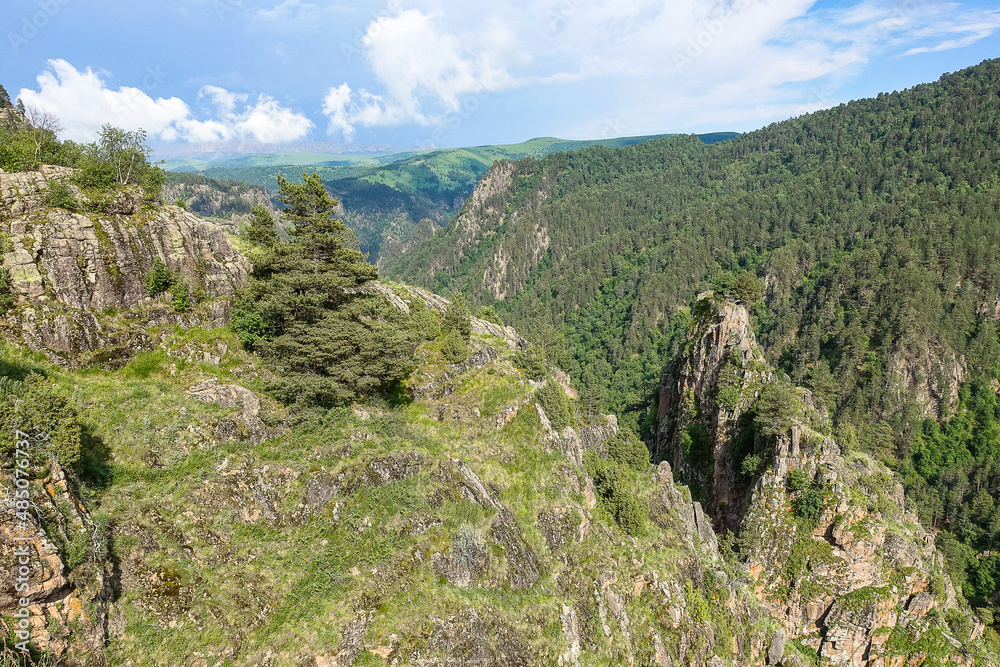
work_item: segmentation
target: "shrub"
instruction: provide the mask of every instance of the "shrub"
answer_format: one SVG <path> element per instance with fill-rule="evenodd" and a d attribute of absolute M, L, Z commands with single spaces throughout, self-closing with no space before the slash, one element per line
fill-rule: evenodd
<path fill-rule="evenodd" d="M 644 443 L 630 430 L 622 428 L 616 436 L 609 441 L 608 448 L 608 456 L 612 460 L 638 472 L 645 472 L 649 464 L 649 451 Z"/>
<path fill-rule="evenodd" d="M 571 426 L 571 407 L 569 398 L 560 384 L 552 381 L 547 382 L 535 392 L 534 400 L 541 406 L 552 427 L 555 431 L 560 432 L 567 426 Z"/>
<path fill-rule="evenodd" d="M 468 341 L 471 335 L 471 327 L 470 312 L 462 294 L 458 293 L 454 297 L 447 309 L 443 321 L 443 328 L 445 332 L 453 331 L 457 331 L 464 340 Z"/>
<path fill-rule="evenodd" d="M 756 474 L 759 470 L 763 462 L 762 457 L 757 454 L 748 454 L 742 462 L 740 470 L 743 475 L 748 477 Z"/>
<path fill-rule="evenodd" d="M 231 309 L 230 327 L 236 334 L 243 346 L 250 349 L 267 335 L 266 324 L 261 314 L 256 309 L 253 304 L 246 299 L 234 299 Z"/>
<path fill-rule="evenodd" d="M 712 617 L 709 605 L 700 591 L 694 587 L 690 581 L 684 583 L 684 595 L 688 614 L 695 623 L 699 623 L 711 620 Z"/>
<path fill-rule="evenodd" d="M 950 608 L 945 613 L 945 617 L 948 625 L 954 635 L 961 641 L 968 641 L 971 635 L 972 627 L 972 622 L 968 615 L 961 610 L 956 608 Z"/>
<path fill-rule="evenodd" d="M 164 264 L 161 259 L 157 257 L 153 261 L 150 274 L 146 277 L 145 282 L 146 291 L 149 296 L 154 297 L 164 292 L 170 288 L 174 282 L 174 276 Z"/>
<path fill-rule="evenodd" d="M 586 470 L 593 478 L 596 492 L 602 505 L 627 534 L 638 536 L 645 532 L 647 517 L 647 508 L 630 488 L 630 472 L 626 467 L 613 460 L 604 460 L 592 452 L 588 452 L 585 461 Z"/>
<path fill-rule="evenodd" d="M 9 270 L 5 267 L 0 266 L 0 313 L 5 313 L 12 308 L 16 300 L 16 296 L 13 291 L 13 282 Z"/>
<path fill-rule="evenodd" d="M 442 354 L 447 363 L 453 364 L 461 362 L 468 358 L 469 350 L 467 342 L 457 330 L 451 330 L 445 335 L 442 347 Z"/>
<path fill-rule="evenodd" d="M 171 296 L 171 304 L 174 310 L 178 312 L 183 312 L 188 310 L 191 305 L 190 290 L 186 283 L 178 281 L 173 284 L 169 289 Z"/>
<path fill-rule="evenodd" d="M 790 491 L 800 491 L 805 489 L 809 484 L 811 479 L 806 471 L 800 468 L 794 468 L 787 473 L 786 480 L 786 488 Z"/>
<path fill-rule="evenodd" d="M 77 209 L 77 200 L 69 186 L 61 181 L 54 180 L 49 182 L 46 197 L 46 202 L 48 206 L 55 208 L 60 208 L 71 212 Z"/>
<path fill-rule="evenodd" d="M 822 514 L 825 504 L 825 490 L 822 485 L 816 484 L 812 484 L 809 488 L 802 492 L 792 503 L 794 512 L 799 516 L 810 521 L 817 521 Z"/>
<path fill-rule="evenodd" d="M 83 438 L 83 429 L 76 412 L 65 395 L 53 384 L 41 376 L 32 374 L 24 381 L 20 395 L 10 394 L 0 401 L 0 421 L 11 426 L 0 431 L 0 452 L 7 461 L 16 449 L 14 429 L 27 433 L 32 446 L 29 450 L 29 458 L 37 465 L 44 465 L 48 454 L 54 455 L 61 464 L 74 467 L 81 461 Z"/>

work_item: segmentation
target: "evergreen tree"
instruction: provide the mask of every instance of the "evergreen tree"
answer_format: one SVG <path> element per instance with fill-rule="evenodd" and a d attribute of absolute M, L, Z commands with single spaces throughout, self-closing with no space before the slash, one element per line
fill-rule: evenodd
<path fill-rule="evenodd" d="M 470 312 L 462 293 L 457 293 L 454 297 L 446 310 L 442 325 L 445 332 L 455 331 L 466 341 L 470 340 L 471 332 L 471 327 Z"/>
<path fill-rule="evenodd" d="M 279 244 L 280 239 L 277 233 L 274 217 L 268 209 L 261 205 L 254 205 L 251 210 L 251 219 L 249 224 L 244 232 L 244 237 L 251 243 L 261 246 L 271 248 Z"/>
<path fill-rule="evenodd" d="M 377 278 L 377 272 L 360 251 L 356 237 L 337 216 L 337 200 L 329 195 L 317 174 L 303 175 L 303 183 L 292 183 L 279 176 L 279 200 L 287 206 L 285 216 L 294 226 L 289 242 L 265 249 L 255 261 L 251 282 L 234 305 L 233 326 L 242 339 L 268 359 L 278 378 L 269 387 L 281 401 L 326 405 L 338 404 L 388 389 L 408 376 L 413 368 L 413 337 L 405 325 L 405 316 L 384 302 L 383 297 L 363 291 L 364 284 Z"/>

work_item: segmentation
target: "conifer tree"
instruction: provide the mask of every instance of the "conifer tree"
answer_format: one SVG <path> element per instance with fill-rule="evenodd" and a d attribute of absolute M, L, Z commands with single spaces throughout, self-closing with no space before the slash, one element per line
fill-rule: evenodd
<path fill-rule="evenodd" d="M 285 218 L 295 225 L 288 243 L 264 245 L 273 241 L 264 231 L 261 216 L 255 216 L 261 250 L 255 261 L 251 282 L 234 306 L 233 325 L 242 340 L 268 359 L 277 377 L 270 388 L 280 401 L 325 405 L 335 405 L 384 390 L 408 376 L 412 369 L 413 334 L 403 325 L 406 316 L 386 304 L 384 299 L 360 289 L 366 282 L 377 279 L 377 271 L 359 250 L 357 238 L 337 216 L 337 201 L 327 192 L 318 174 L 303 175 L 303 183 L 292 183 L 279 176 L 279 200 L 286 205 Z"/>

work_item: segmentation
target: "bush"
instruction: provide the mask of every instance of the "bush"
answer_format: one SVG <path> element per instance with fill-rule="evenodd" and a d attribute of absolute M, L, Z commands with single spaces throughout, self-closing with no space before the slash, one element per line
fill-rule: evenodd
<path fill-rule="evenodd" d="M 43 466 L 47 460 L 49 454 L 54 455 L 61 464 L 74 467 L 81 461 L 83 438 L 83 429 L 76 412 L 65 395 L 54 385 L 40 375 L 31 375 L 24 381 L 20 397 L 12 393 L 0 401 L 0 422 L 11 426 L 0 431 L 0 454 L 9 461 L 16 448 L 14 429 L 18 429 L 28 434 L 32 445 L 29 456 L 34 465 Z"/>
<path fill-rule="evenodd" d="M 800 517 L 814 522 L 818 520 L 822 513 L 825 506 L 825 490 L 822 485 L 816 484 L 812 484 L 809 488 L 802 492 L 798 497 L 794 499 L 792 504 L 794 512 Z"/>
<path fill-rule="evenodd" d="M 12 308 L 16 300 L 16 296 L 13 291 L 13 282 L 9 270 L 5 267 L 0 266 L 0 314 L 5 313 Z"/>
<path fill-rule="evenodd" d="M 244 347 L 251 349 L 261 340 L 267 336 L 266 324 L 260 312 L 256 310 L 253 303 L 245 299 L 234 299 L 231 309 L 230 329 L 234 331 Z"/>
<path fill-rule="evenodd" d="M 467 359 L 469 352 L 468 344 L 458 331 L 452 330 L 445 335 L 442 347 L 442 354 L 447 363 L 452 364 L 459 363 Z"/>
<path fill-rule="evenodd" d="M 626 467 L 614 461 L 602 459 L 592 452 L 588 452 L 585 461 L 587 471 L 593 479 L 596 493 L 601 504 L 627 534 L 638 536 L 644 534 L 648 514 L 646 505 L 639 499 L 631 489 L 630 479 L 631 475 Z"/>
<path fill-rule="evenodd" d="M 46 202 L 48 206 L 55 208 L 60 208 L 71 212 L 76 210 L 77 206 L 77 201 L 72 191 L 67 184 L 57 180 L 49 181 L 46 197 Z"/>
<path fill-rule="evenodd" d="M 962 610 L 955 608 L 950 608 L 945 613 L 945 617 L 948 625 L 954 635 L 961 641 L 966 642 L 970 639 L 973 624 L 970 618 Z"/>
<path fill-rule="evenodd" d="M 757 454 L 748 454 L 743 461 L 740 470 L 743 475 L 749 477 L 756 474 L 759 470 L 763 462 L 762 457 Z"/>
<path fill-rule="evenodd" d="M 174 284 L 174 276 L 164 264 L 161 259 L 157 257 L 153 261 L 150 274 L 146 277 L 145 282 L 146 291 L 149 296 L 154 297 L 168 290 Z"/>
<path fill-rule="evenodd" d="M 173 284 L 169 289 L 171 296 L 171 304 L 174 310 L 178 312 L 183 312 L 188 310 L 191 305 L 190 292 L 188 284 L 178 281 Z"/>
<path fill-rule="evenodd" d="M 800 468 L 796 468 L 789 471 L 786 477 L 786 488 L 790 491 L 800 491 L 805 489 L 809 484 L 811 479 L 806 471 Z"/>
<path fill-rule="evenodd" d="M 622 428 L 616 436 L 609 441 L 608 448 L 608 456 L 612 460 L 638 472 L 645 472 L 649 464 L 649 451 L 644 443 L 630 430 Z"/>
<path fill-rule="evenodd" d="M 454 297 L 447 309 L 442 323 L 444 332 L 457 331 L 464 340 L 469 341 L 471 334 L 471 327 L 470 312 L 462 294 L 458 293 Z"/>
<path fill-rule="evenodd" d="M 552 381 L 547 382 L 535 392 L 534 400 L 541 406 L 552 427 L 555 431 L 560 432 L 567 426 L 571 426 L 571 418 L 572 412 L 569 398 L 565 393 L 561 385 Z"/>

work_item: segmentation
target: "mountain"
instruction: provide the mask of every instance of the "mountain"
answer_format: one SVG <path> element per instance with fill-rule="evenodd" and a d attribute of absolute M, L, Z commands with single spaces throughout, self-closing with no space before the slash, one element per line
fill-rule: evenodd
<path fill-rule="evenodd" d="M 559 665 L 614 664 L 785 665 L 988 664 L 996 659 L 969 607 L 954 595 L 940 557 L 892 492 L 865 495 L 891 473 L 865 456 L 842 456 L 825 420 L 805 400 L 762 446 L 756 485 L 733 479 L 732 500 L 753 488 L 745 516 L 766 520 L 756 543 L 744 529 L 738 557 L 730 535 L 717 536 L 697 494 L 718 522 L 720 485 L 707 492 L 696 467 L 727 451 L 725 439 L 705 460 L 689 456 L 682 436 L 675 470 L 693 486 L 677 485 L 670 462 L 649 465 L 649 451 L 612 416 L 588 410 L 562 371 L 527 362 L 532 350 L 513 328 L 465 315 L 470 334 L 466 359 L 450 364 L 443 326 L 454 320 L 455 303 L 415 286 L 367 283 L 404 320 L 433 330 L 413 351 L 415 370 L 393 396 L 323 408 L 281 404 L 266 392 L 272 369 L 227 327 L 230 298 L 246 284 L 248 261 L 220 227 L 176 206 L 128 207 L 143 197 L 95 201 L 95 191 L 74 190 L 68 167 L 0 175 L 10 283 L 0 359 L 0 414 L 26 434 L 0 436 L 3 487 L 23 490 L 32 510 L 0 524 L 0 566 L 14 572 L 26 547 L 28 589 L 16 595 L 13 577 L 0 584 L 0 625 L 5 656 L 21 664 L 112 665 Z M 684 406 L 701 402 L 700 422 L 712 438 L 744 421 L 738 410 L 764 411 L 766 391 L 755 383 L 776 376 L 756 347 L 742 306 L 707 296 L 664 381 L 661 453 L 675 445 L 669 430 L 697 431 Z M 734 412 L 716 411 L 711 401 L 732 356 L 741 360 Z M 148 294 L 162 271 L 193 288 L 190 302 Z M 821 486 L 817 503 L 804 504 L 795 471 Z M 668 391 L 700 373 L 708 379 L 690 393 Z M 30 637 L 31 656 L 18 655 L 19 631 Z M 127 334 L 127 344 L 105 342 Z"/>
<path fill-rule="evenodd" d="M 427 149 L 376 155 L 362 153 L 342 154 L 317 154 L 313 152 L 262 154 L 209 162 L 167 161 L 165 167 L 172 170 L 193 170 L 215 179 L 240 181 L 265 187 L 273 194 L 277 189 L 277 174 L 292 180 L 300 180 L 303 171 L 317 171 L 327 186 L 344 204 L 347 224 L 358 234 L 363 249 L 374 262 L 378 259 L 382 243 L 390 236 L 394 241 L 408 238 L 417 224 L 426 218 L 438 227 L 447 224 L 478 181 L 496 160 L 544 156 L 555 152 L 576 150 L 589 145 L 624 146 L 656 139 L 668 135 L 652 135 L 580 141 L 571 141 L 554 138 L 538 138 L 517 144 L 484 146 L 454 149 Z M 735 137 L 736 133 L 701 134 L 704 142 L 713 143 Z"/>
<path fill-rule="evenodd" d="M 788 120 L 713 146 L 679 136 L 617 149 L 597 147 L 535 159 L 496 162 L 446 230 L 426 230 L 381 259 L 383 275 L 443 292 L 463 292 L 474 305 L 489 305 L 540 346 L 599 402 L 652 443 L 657 426 L 657 391 L 663 369 L 680 349 L 693 319 L 694 295 L 706 289 L 733 296 L 739 281 L 762 288 L 763 300 L 748 300 L 765 361 L 810 390 L 817 407 L 831 414 L 838 443 L 887 463 L 897 472 L 923 522 L 936 532 L 959 588 L 985 610 L 997 602 L 995 547 L 1000 521 L 993 499 L 1000 490 L 1000 426 L 998 422 L 1000 286 L 1000 184 L 995 166 L 1000 162 L 1000 61 L 990 60 L 924 85 Z"/>
<path fill-rule="evenodd" d="M 162 160 L 166 169 L 175 170 L 182 165 L 203 166 L 217 161 L 242 159 L 256 156 L 282 154 L 324 155 L 335 154 L 359 156 L 397 153 L 402 150 L 397 146 L 386 144 L 365 144 L 319 141 L 275 143 L 263 143 L 251 141 L 232 141 L 230 142 L 188 143 L 179 142 L 153 146 L 153 156 L 156 161 Z M 294 164 L 297 162 L 283 162 L 279 164 Z"/>
<path fill-rule="evenodd" d="M 240 223 L 244 223 L 248 220 L 253 206 L 262 206 L 277 214 L 277 210 L 267 190 L 262 187 L 250 185 L 236 181 L 221 181 L 198 174 L 186 172 L 168 172 L 162 195 L 164 201 L 178 204 L 182 203 L 185 208 L 198 216 L 224 219 L 236 229 Z"/>

